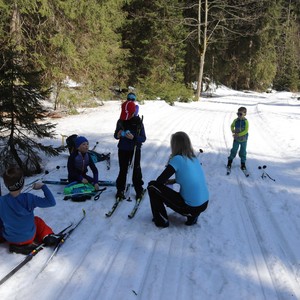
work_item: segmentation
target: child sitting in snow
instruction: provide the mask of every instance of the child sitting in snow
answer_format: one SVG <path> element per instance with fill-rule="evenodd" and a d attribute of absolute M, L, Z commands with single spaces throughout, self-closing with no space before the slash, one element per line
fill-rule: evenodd
<path fill-rule="evenodd" d="M 47 246 L 56 245 L 62 237 L 54 234 L 52 229 L 40 218 L 33 215 L 34 208 L 39 207 L 48 207 L 55 206 L 56 202 L 51 192 L 45 184 L 37 182 L 33 184 L 33 189 L 36 190 L 42 189 L 44 193 L 45 197 L 39 197 L 30 193 L 20 193 L 24 185 L 24 178 L 22 170 L 18 167 L 9 167 L 3 175 L 4 183 L 10 193 L 0 197 L 0 240 L 6 240 L 9 244 L 9 251 L 27 255 L 38 246 L 36 243 L 43 243 Z"/>
<path fill-rule="evenodd" d="M 238 110 L 237 114 L 238 118 L 234 119 L 234 120 L 231 125 L 231 129 L 233 136 L 234 140 L 233 141 L 233 146 L 231 150 L 230 155 L 228 158 L 228 161 L 227 168 L 231 168 L 232 162 L 233 160 L 236 156 L 238 149 L 240 148 L 239 152 L 239 156 L 241 160 L 241 168 L 242 170 L 246 170 L 246 154 L 247 154 L 246 150 L 247 146 L 248 134 L 249 125 L 248 121 L 245 117 L 247 113 L 247 109 L 244 107 L 240 107 Z"/>
<path fill-rule="evenodd" d="M 68 171 L 68 180 L 70 183 L 75 181 L 83 183 L 89 183 L 94 184 L 95 190 L 99 190 L 98 179 L 98 170 L 88 153 L 89 147 L 89 143 L 87 139 L 83 136 L 77 136 L 75 142 L 75 149 L 69 157 L 67 165 Z M 89 166 L 93 173 L 93 177 L 87 176 L 88 168 Z"/>
<path fill-rule="evenodd" d="M 142 174 L 140 162 L 141 158 L 141 149 L 142 145 L 146 140 L 144 126 L 140 117 L 136 113 L 136 106 L 133 100 L 128 100 L 123 103 L 120 118 L 117 122 L 114 137 L 119 140 L 118 147 L 119 169 L 119 173 L 116 182 L 117 191 L 116 198 L 124 199 L 125 195 L 124 193 L 126 185 L 126 179 L 129 165 L 134 155 L 134 163 L 132 180 L 136 193 L 136 199 L 141 198 L 144 191 L 143 186 Z"/>

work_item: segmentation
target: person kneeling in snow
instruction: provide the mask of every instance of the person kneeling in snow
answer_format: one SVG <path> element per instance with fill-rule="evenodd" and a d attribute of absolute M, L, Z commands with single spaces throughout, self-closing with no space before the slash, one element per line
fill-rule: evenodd
<path fill-rule="evenodd" d="M 9 251 L 27 255 L 37 247 L 37 243 L 43 243 L 47 246 L 52 246 L 57 244 L 62 237 L 54 234 L 52 229 L 40 218 L 33 215 L 34 208 L 39 207 L 50 207 L 55 206 L 56 202 L 51 192 L 45 184 L 39 182 L 33 183 L 33 189 L 36 190 L 42 189 L 44 193 L 45 197 L 39 197 L 30 193 L 21 193 L 24 183 L 23 171 L 18 167 L 9 167 L 3 175 L 4 183 L 10 193 L 0 197 L 0 230 L 2 228 L 0 234 L 9 244 Z"/>
<path fill-rule="evenodd" d="M 185 132 L 177 132 L 171 136 L 171 157 L 168 164 L 165 169 L 155 181 L 150 181 L 148 185 L 148 191 L 153 217 L 153 221 L 157 227 L 168 227 L 169 224 L 167 212 L 164 204 L 180 214 L 187 217 L 186 225 L 193 225 L 197 223 L 198 216 L 208 207 L 209 195 L 204 175 L 201 164 L 196 157 L 192 148 L 191 142 L 188 136 Z M 177 182 L 180 186 L 180 192 L 177 192 L 165 185 Z M 175 180 L 168 180 L 174 173 L 175 175 Z"/>
<path fill-rule="evenodd" d="M 89 142 L 85 137 L 81 136 L 77 136 L 75 143 L 75 150 L 71 154 L 68 159 L 67 167 L 68 169 L 68 180 L 70 183 L 75 181 L 83 183 L 90 183 L 94 185 L 96 191 L 99 190 L 98 179 L 98 170 L 88 153 L 89 147 Z M 93 177 L 87 176 L 88 168 L 89 166 L 93 173 Z"/>

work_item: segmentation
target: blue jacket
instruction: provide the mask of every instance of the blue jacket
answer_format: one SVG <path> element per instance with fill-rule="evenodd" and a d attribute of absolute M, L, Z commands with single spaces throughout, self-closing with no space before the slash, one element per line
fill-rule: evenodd
<path fill-rule="evenodd" d="M 76 181 L 81 182 L 83 178 L 87 179 L 89 182 L 94 184 L 98 183 L 98 170 L 88 153 L 83 154 L 77 150 L 73 152 L 72 152 L 68 160 L 67 166 L 68 170 L 68 178 L 69 182 L 73 182 Z M 93 178 L 91 178 L 87 175 L 88 169 L 86 168 L 90 167 L 93 173 Z"/>
<path fill-rule="evenodd" d="M 0 197 L 0 225 L 2 221 L 3 226 L 2 233 L 3 237 L 10 243 L 21 243 L 27 241 L 31 239 L 35 236 L 36 230 L 34 219 L 34 208 L 39 207 L 48 207 L 55 206 L 56 202 L 51 192 L 47 186 L 43 185 L 42 187 L 45 197 L 41 197 L 34 195 L 30 193 L 22 193 L 15 197 L 14 197 L 9 193 L 4 196 Z"/>
<path fill-rule="evenodd" d="M 135 116 L 129 120 L 123 121 L 119 119 L 117 123 L 114 135 L 115 139 L 118 139 L 117 133 L 121 130 L 125 131 L 129 130 L 134 137 L 134 139 L 132 140 L 125 137 L 120 136 L 122 137 L 119 139 L 118 147 L 121 150 L 127 151 L 131 151 L 135 148 L 134 147 L 136 143 L 137 148 L 141 148 L 142 144 L 146 141 L 146 136 L 144 126 L 140 117 L 139 116 Z M 138 135 L 138 131 L 140 131 L 139 133 Z"/>

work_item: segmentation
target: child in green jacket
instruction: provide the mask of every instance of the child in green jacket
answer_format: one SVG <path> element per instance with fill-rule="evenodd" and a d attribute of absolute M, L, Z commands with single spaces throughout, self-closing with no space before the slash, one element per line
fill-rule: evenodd
<path fill-rule="evenodd" d="M 247 113 L 247 109 L 244 107 L 240 107 L 238 110 L 237 114 L 238 118 L 237 118 L 233 121 L 231 125 L 231 129 L 233 136 L 234 139 L 232 148 L 230 152 L 230 156 L 228 157 L 228 161 L 227 168 L 231 168 L 232 162 L 235 157 L 239 149 L 239 156 L 241 160 L 241 168 L 242 170 L 246 170 L 246 157 L 247 153 L 246 149 L 247 147 L 248 133 L 249 125 L 248 121 L 245 117 Z"/>

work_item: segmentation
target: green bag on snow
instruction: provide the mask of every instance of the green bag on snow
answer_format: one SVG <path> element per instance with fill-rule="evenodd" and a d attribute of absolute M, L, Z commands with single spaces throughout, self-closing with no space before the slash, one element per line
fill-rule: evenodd
<path fill-rule="evenodd" d="M 64 190 L 64 194 L 66 195 L 79 194 L 90 194 L 96 191 L 93 185 L 89 183 L 85 184 L 83 183 L 73 182 L 65 186 Z"/>

